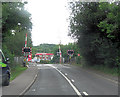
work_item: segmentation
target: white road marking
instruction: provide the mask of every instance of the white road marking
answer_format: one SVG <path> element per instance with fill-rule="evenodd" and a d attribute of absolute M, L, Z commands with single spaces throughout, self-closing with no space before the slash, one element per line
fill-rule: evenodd
<path fill-rule="evenodd" d="M 51 64 L 38 64 L 38 69 L 42 69 L 40 70 L 45 69 L 54 69 L 52 68 L 51 68 Z"/>
<path fill-rule="evenodd" d="M 88 96 L 88 95 L 85 91 L 84 93 L 83 91 L 84 95 Z"/>
<path fill-rule="evenodd" d="M 29 68 L 29 66 L 27 64 L 26 66 Z"/>
<path fill-rule="evenodd" d="M 37 66 L 43 66 L 41 64 L 37 64 Z"/>
<path fill-rule="evenodd" d="M 67 73 L 64 74 L 67 75 Z"/>
<path fill-rule="evenodd" d="M 73 81 L 75 80 L 71 79 L 72 82 L 75 82 Z"/>
<path fill-rule="evenodd" d="M 65 78 L 74 90 L 79 97 L 81 97 L 81 93 L 79 91 L 72 83 L 62 72 L 55 67 L 51 65 L 51 67 L 55 68 L 61 75 Z"/>
<path fill-rule="evenodd" d="M 64 68 L 70 68 L 72 67 L 65 66 L 61 66 Z"/>
<path fill-rule="evenodd" d="M 32 89 L 32 91 L 37 91 L 34 89 Z"/>

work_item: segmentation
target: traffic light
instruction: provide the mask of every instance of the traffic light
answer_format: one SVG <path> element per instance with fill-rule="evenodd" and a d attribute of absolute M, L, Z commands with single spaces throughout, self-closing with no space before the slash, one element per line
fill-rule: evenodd
<path fill-rule="evenodd" d="M 31 47 L 23 47 L 22 49 L 22 53 L 31 53 L 32 52 Z"/>
<path fill-rule="evenodd" d="M 74 50 L 67 50 L 67 54 L 69 55 L 73 55 L 74 54 Z"/>
<path fill-rule="evenodd" d="M 32 50 L 29 48 L 24 48 L 24 52 L 30 52 Z"/>

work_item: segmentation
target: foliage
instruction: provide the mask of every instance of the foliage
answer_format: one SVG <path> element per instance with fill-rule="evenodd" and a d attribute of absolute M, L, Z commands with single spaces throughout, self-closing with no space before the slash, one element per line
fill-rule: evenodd
<path fill-rule="evenodd" d="M 27 67 L 23 67 L 19 65 L 21 64 L 15 64 L 17 65 L 13 68 L 11 68 L 11 76 L 10 80 L 12 81 L 13 80 L 24 71 L 28 68 Z"/>
<path fill-rule="evenodd" d="M 117 61 L 115 60 L 120 60 L 119 58 L 120 50 L 120 30 L 118 20 L 119 17 L 120 19 L 120 12 L 118 11 L 120 4 L 119 2 L 117 3 L 101 2 L 103 3 L 95 2 L 86 2 L 74 1 L 69 3 L 70 8 L 71 12 L 70 19 L 70 28 L 69 35 L 73 37 L 78 39 L 78 45 L 82 56 L 85 61 L 84 65 L 86 65 L 86 64 L 91 66 L 96 65 L 101 65 L 111 67 L 117 67 L 120 63 Z"/>
<path fill-rule="evenodd" d="M 41 59 L 40 64 L 50 64 L 52 62 L 48 60 L 42 60 Z"/>
<path fill-rule="evenodd" d="M 13 53 L 12 55 L 11 53 L 8 49 L 6 45 L 3 45 L 3 49 L 4 47 L 3 51 L 5 55 L 6 58 L 9 58 L 10 64 L 13 63 L 14 57 Z"/>
<path fill-rule="evenodd" d="M 60 57 L 59 59 L 60 56 L 58 52 L 59 52 L 59 45 L 53 44 L 40 44 L 39 46 L 35 46 L 32 48 L 33 56 L 33 58 L 35 54 L 38 53 L 53 53 L 54 55 L 53 60 L 50 61 L 53 63 L 59 63 L 59 61 Z M 74 55 L 72 57 L 74 60 L 75 62 L 75 56 L 76 58 L 78 53 L 80 53 L 79 50 L 79 49 L 76 43 L 70 43 L 67 45 L 63 45 L 61 44 L 60 46 L 62 54 L 62 58 L 64 58 L 66 63 L 67 62 L 69 61 L 69 57 L 67 53 L 67 50 L 74 50 Z"/>
<path fill-rule="evenodd" d="M 26 11 L 24 7 L 25 3 L 19 2 L 3 2 L 2 5 L 2 18 L 3 16 L 2 21 L 2 48 L 5 53 L 5 56 L 8 56 L 13 62 L 13 57 L 16 56 L 21 56 L 22 54 L 22 47 L 24 47 L 25 40 L 25 36 L 26 32 L 28 36 L 27 44 L 28 42 L 27 46 L 32 46 L 31 33 L 32 26 L 31 19 L 31 15 L 27 10 Z"/>
<path fill-rule="evenodd" d="M 14 32 L 16 34 L 17 33 L 16 29 L 19 30 L 16 28 L 19 28 L 21 30 L 31 30 L 32 26 L 32 23 L 30 21 L 31 16 L 29 12 L 24 9 L 24 3 L 18 2 L 3 2 L 2 5 L 2 18 L 3 16 L 2 21 L 2 26 L 3 38 L 2 36 L 3 40 L 6 35 L 7 33 L 7 35 L 11 35 L 13 32 L 11 32 L 11 30 L 15 30 L 16 32 Z"/>
<path fill-rule="evenodd" d="M 91 70 L 96 70 L 100 72 L 104 72 L 105 74 L 109 74 L 114 76 L 118 76 L 118 68 L 109 68 L 105 66 L 101 65 L 100 66 L 96 65 L 91 67 L 90 66 L 84 67 L 86 68 L 93 69 Z"/>
<path fill-rule="evenodd" d="M 76 59 L 76 64 L 81 64 L 82 56 L 77 56 Z"/>
<path fill-rule="evenodd" d="M 64 58 L 65 62 L 69 62 L 69 55 L 67 54 L 67 50 L 74 50 L 74 55 L 73 53 L 72 59 L 74 59 L 73 61 L 75 61 L 75 57 L 77 57 L 77 55 L 79 52 L 80 54 L 79 49 L 76 43 L 70 43 L 67 45 L 61 45 L 60 48 L 61 46 L 62 58 Z M 57 56 L 57 52 L 59 52 L 59 45 L 55 45 L 57 46 L 54 48 L 54 55 L 53 62 L 58 63 L 59 63 L 59 53 Z"/>
<path fill-rule="evenodd" d="M 33 46 L 32 49 L 33 58 L 35 54 L 38 53 L 53 53 L 54 50 L 53 50 L 55 46 L 55 44 L 41 44 L 38 46 Z"/>
<path fill-rule="evenodd" d="M 120 41 L 120 37 L 119 39 L 120 35 L 119 27 L 120 25 L 119 24 L 120 20 L 119 19 L 120 15 L 119 11 L 120 5 L 119 3 L 115 4 L 117 3 L 108 4 L 110 3 L 100 3 L 99 6 L 100 11 L 104 11 L 102 12 L 108 11 L 106 15 L 106 18 L 104 20 L 100 21 L 100 23 L 98 25 L 99 28 L 101 28 L 101 31 L 106 34 L 107 37 L 114 41 Z"/>

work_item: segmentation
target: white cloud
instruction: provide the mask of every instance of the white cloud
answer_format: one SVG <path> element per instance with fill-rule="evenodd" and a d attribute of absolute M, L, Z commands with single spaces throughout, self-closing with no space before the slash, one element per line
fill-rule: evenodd
<path fill-rule="evenodd" d="M 67 4 L 67 0 L 34 0 L 36 1 L 32 0 L 28 0 L 28 4 L 26 5 L 26 9 L 32 14 L 32 18 L 33 26 L 32 35 L 33 45 L 39 45 L 41 43 L 52 43 L 57 44 L 61 41 L 62 44 L 66 44 L 70 42 L 72 42 L 74 41 L 67 36 L 68 32 L 68 23 L 66 19 L 68 19 L 69 15 L 69 14 L 65 7 Z"/>

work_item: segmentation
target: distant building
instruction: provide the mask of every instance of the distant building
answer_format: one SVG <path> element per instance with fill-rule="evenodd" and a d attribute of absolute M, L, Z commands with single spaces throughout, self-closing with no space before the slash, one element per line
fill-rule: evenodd
<path fill-rule="evenodd" d="M 36 52 L 35 57 L 37 57 L 38 61 L 39 59 L 42 60 L 52 60 L 54 56 L 54 54 L 50 53 L 37 53 Z"/>

